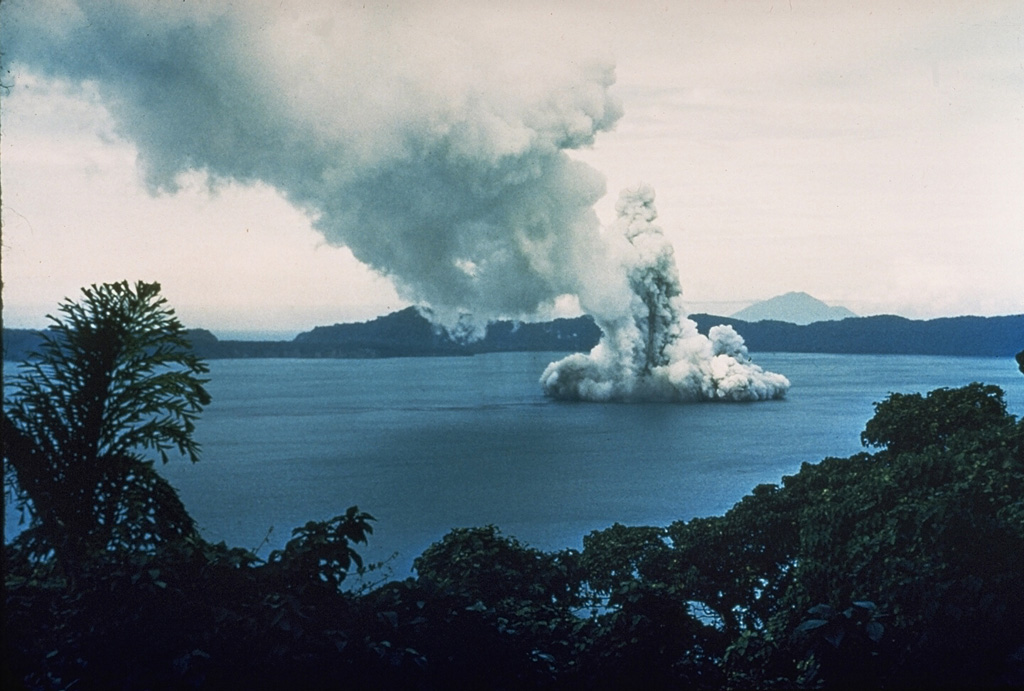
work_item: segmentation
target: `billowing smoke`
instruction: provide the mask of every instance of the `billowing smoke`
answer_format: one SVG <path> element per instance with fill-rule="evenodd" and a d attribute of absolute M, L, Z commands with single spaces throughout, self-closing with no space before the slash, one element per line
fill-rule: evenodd
<path fill-rule="evenodd" d="M 707 336 L 698 333 L 696 323 L 686 317 L 681 301 L 682 291 L 671 245 L 653 222 L 656 217 L 653 190 L 647 187 L 623 191 L 617 205 L 618 219 L 609 230 L 609 241 L 620 240 L 616 255 L 628 284 L 628 310 L 604 313 L 591 309 L 604 334 L 601 341 L 588 355 L 575 354 L 548 366 L 540 379 L 546 393 L 554 398 L 599 401 L 661 400 L 668 401 L 720 400 L 729 401 L 763 400 L 783 397 L 791 384 L 784 376 L 766 371 L 751 362 L 742 338 L 730 325 L 713 326 Z"/>
<path fill-rule="evenodd" d="M 599 225 L 592 207 L 605 193 L 603 176 L 565 153 L 592 143 L 597 132 L 612 128 L 622 110 L 609 91 L 615 76 L 610 62 L 576 56 L 566 41 L 488 18 L 485 11 L 426 3 L 269 2 L 200 2 L 6 0 L 3 42 L 9 66 L 77 83 L 88 82 L 99 93 L 123 134 L 136 145 L 150 186 L 173 191 L 179 173 L 205 170 L 213 180 L 261 181 L 274 187 L 307 212 L 328 242 L 349 247 L 357 259 L 393 280 L 402 298 L 429 307 L 436 319 L 452 325 L 468 312 L 484 325 L 489 318 L 529 316 L 553 306 L 557 297 L 578 293 L 590 249 L 599 245 Z"/>
<path fill-rule="evenodd" d="M 604 195 L 604 177 L 566 152 L 589 145 L 620 118 L 621 108 L 610 92 L 615 77 L 611 63 L 576 54 L 563 35 L 546 36 L 536 27 L 513 26 L 511 17 L 456 4 L 451 12 L 431 3 L 392 3 L 367 9 L 363 3 L 197 2 L 6 0 L 2 33 L 6 66 L 78 84 L 89 83 L 137 151 L 151 188 L 172 191 L 181 172 L 204 170 L 213 185 L 225 179 L 270 184 L 308 214 L 328 242 L 349 247 L 356 258 L 392 279 L 403 298 L 426 307 L 440 324 L 465 326 L 467 313 L 476 327 L 498 317 L 527 318 L 550 309 L 563 295 L 575 296 L 598 320 L 606 335 L 590 356 L 574 356 L 546 371 L 543 384 L 550 395 L 591 399 L 765 398 L 782 395 L 787 382 L 749 364 L 740 337 L 724 326 L 700 337 L 679 306 L 679 283 L 669 245 L 650 224 L 654 216 L 649 192 L 624 198 L 613 232 L 602 234 L 592 205 Z"/>

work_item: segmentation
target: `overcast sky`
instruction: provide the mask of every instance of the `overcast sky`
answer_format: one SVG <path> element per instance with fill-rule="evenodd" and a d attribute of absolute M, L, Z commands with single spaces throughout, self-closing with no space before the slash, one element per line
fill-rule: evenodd
<path fill-rule="evenodd" d="M 109 13 L 88 2 L 3 2 L 2 177 L 4 316 L 7 326 L 40 326 L 59 301 L 91 283 L 124 279 L 157 280 L 185 323 L 222 333 L 243 330 L 294 332 L 322 324 L 370 318 L 420 300 L 497 314 L 571 307 L 572 301 L 552 298 L 586 282 L 587 276 L 564 279 L 551 267 L 586 274 L 579 247 L 592 237 L 585 210 L 593 201 L 602 225 L 611 222 L 619 189 L 645 182 L 656 189 L 660 224 L 674 245 L 688 308 L 722 315 L 786 291 L 803 291 L 861 314 L 894 313 L 916 318 L 1024 313 L 1024 2 L 623 2 L 511 3 L 515 9 L 477 9 L 427 1 L 364 9 L 361 2 L 334 13 L 332 3 L 244 4 L 244 12 L 187 2 L 154 11 L 150 2 L 127 2 Z"/>

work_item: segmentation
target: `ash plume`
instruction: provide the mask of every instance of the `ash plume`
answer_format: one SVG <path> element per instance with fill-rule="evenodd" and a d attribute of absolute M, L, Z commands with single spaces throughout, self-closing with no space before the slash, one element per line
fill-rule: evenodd
<path fill-rule="evenodd" d="M 782 396 L 789 382 L 750 364 L 741 338 L 726 326 L 701 337 L 681 307 L 679 280 L 669 244 L 654 226 L 653 194 L 645 189 L 622 197 L 619 220 L 604 234 L 592 206 L 605 194 L 604 177 L 569 155 L 613 127 L 623 111 L 612 93 L 614 67 L 575 47 L 563 33 L 488 15 L 489 9 L 457 4 L 443 11 L 430 3 L 366 4 L 312 1 L 297 7 L 268 0 L 197 3 L 155 3 L 147 1 L 6 0 L 1 35 L 10 72 L 42 75 L 99 95 L 123 135 L 135 145 L 150 189 L 174 192 L 182 173 L 201 170 L 212 187 L 225 180 L 271 185 L 305 213 L 328 243 L 347 246 L 358 260 L 391 279 L 402 297 L 425 308 L 431 319 L 457 333 L 472 334 L 496 318 L 530 318 L 551 310 L 560 298 L 574 295 L 605 331 L 603 340 L 589 355 L 575 355 L 549 367 L 542 380 L 546 392 L 554 397 L 594 400 L 760 399 Z"/>
<path fill-rule="evenodd" d="M 559 399 L 598 401 L 631 401 L 640 400 L 687 401 L 705 400 L 744 401 L 782 398 L 791 384 L 784 376 L 766 371 L 751 362 L 741 336 L 730 325 L 713 326 L 706 337 L 698 332 L 695 322 L 687 318 L 681 300 L 682 292 L 672 247 L 655 224 L 654 192 L 649 186 L 623 191 L 617 204 L 618 220 L 609 228 L 609 241 L 620 240 L 615 252 L 625 278 L 628 295 L 618 303 L 627 309 L 611 310 L 589 309 L 604 333 L 600 343 L 588 354 L 575 354 L 548 366 L 540 380 L 546 394 Z M 585 308 L 587 296 L 580 296 Z"/>
<path fill-rule="evenodd" d="M 592 144 L 597 133 L 611 128 L 622 113 L 609 89 L 615 80 L 612 63 L 577 55 L 573 47 L 536 29 L 516 34 L 509 25 L 480 21 L 485 11 L 453 5 L 449 12 L 429 3 L 361 3 L 195 2 L 12 0 L 4 3 L 3 41 L 7 65 L 77 84 L 90 83 L 115 120 L 122 134 L 135 144 L 150 188 L 173 191 L 180 173 L 205 170 L 214 186 L 220 180 L 267 183 L 305 211 L 329 243 L 347 246 L 356 258 L 392 280 L 403 299 L 429 307 L 435 319 L 453 327 L 466 312 L 483 324 L 496 317 L 526 317 L 553 306 L 558 296 L 578 293 L 586 248 L 598 243 L 599 225 L 592 206 L 605 192 L 603 176 L 565 153 Z"/>

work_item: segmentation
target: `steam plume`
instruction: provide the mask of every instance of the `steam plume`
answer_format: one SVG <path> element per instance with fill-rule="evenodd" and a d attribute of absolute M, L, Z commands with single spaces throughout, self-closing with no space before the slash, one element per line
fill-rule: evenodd
<path fill-rule="evenodd" d="M 151 188 L 173 190 L 180 172 L 202 169 L 216 180 L 263 181 L 308 213 L 328 242 L 349 247 L 357 259 L 392 279 L 403 299 L 430 306 L 434 317 L 451 325 L 468 312 L 483 324 L 490 318 L 528 316 L 553 305 L 558 296 L 578 293 L 588 247 L 598 245 L 599 225 L 591 206 L 605 194 L 603 176 L 566 155 L 568 150 L 590 145 L 598 132 L 610 129 L 622 114 L 610 91 L 615 72 L 611 63 L 575 56 L 567 42 L 485 21 L 454 4 L 450 13 L 431 3 L 320 3 L 238 2 L 182 3 L 15 0 L 5 2 L 4 43 L 9 64 L 96 88 L 124 135 L 136 145 Z"/>
<path fill-rule="evenodd" d="M 465 327 L 465 313 L 474 316 L 474 329 L 498 317 L 530 317 L 572 294 L 598 319 L 605 337 L 589 356 L 577 355 L 548 367 L 542 382 L 550 396 L 590 399 L 748 399 L 780 397 L 789 383 L 750 364 L 740 337 L 727 327 L 716 327 L 706 339 L 684 315 L 671 248 L 654 225 L 653 193 L 644 189 L 622 198 L 619 221 L 603 236 L 592 206 L 604 193 L 604 177 L 566 152 L 591 145 L 598 133 L 613 128 L 622 110 L 610 91 L 615 76 L 611 63 L 576 55 L 563 36 L 544 36 L 537 27 L 512 28 L 464 6 L 445 14 L 430 3 L 366 8 L 357 3 L 313 2 L 297 7 L 268 0 L 227 3 L 155 3 L 148 1 L 7 0 L 2 28 L 7 64 L 76 84 L 88 82 L 100 95 L 124 135 L 136 144 L 148 183 L 155 190 L 174 190 L 179 173 L 204 170 L 212 181 L 266 182 L 306 211 L 328 242 L 349 247 L 356 258 L 392 279 L 403 298 L 428 307 L 436 322 Z"/>
<path fill-rule="evenodd" d="M 589 355 L 575 354 L 548 366 L 540 379 L 546 393 L 556 398 L 599 401 L 624 400 L 690 401 L 695 400 L 760 400 L 784 397 L 790 383 L 783 375 L 767 372 L 751 362 L 742 338 L 731 326 L 714 326 L 706 337 L 697 332 L 696 323 L 686 317 L 681 301 L 681 289 L 672 247 L 653 223 L 656 216 L 653 191 L 649 186 L 623 192 L 617 204 L 618 219 L 610 229 L 610 241 L 621 239 L 617 255 L 628 284 L 628 309 L 603 313 L 592 310 L 604 335 Z"/>

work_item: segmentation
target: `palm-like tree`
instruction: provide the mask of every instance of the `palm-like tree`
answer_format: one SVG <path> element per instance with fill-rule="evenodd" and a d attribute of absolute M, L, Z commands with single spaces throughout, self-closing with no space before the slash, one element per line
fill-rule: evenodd
<path fill-rule="evenodd" d="M 173 488 L 155 471 L 153 455 L 167 463 L 169 452 L 177 452 L 195 462 L 201 449 L 193 437 L 195 419 L 211 398 L 204 387 L 207 367 L 193 352 L 185 330 L 167 305 L 157 283 L 137 282 L 133 287 L 125 281 L 84 288 L 82 300 L 62 302 L 37 351 L 24 364 L 12 382 L 3 421 L 5 479 L 32 522 L 20 539 L 38 555 L 52 553 L 68 576 L 86 559 L 112 550 L 150 549 L 164 542 L 194 534 L 195 526 Z"/>

